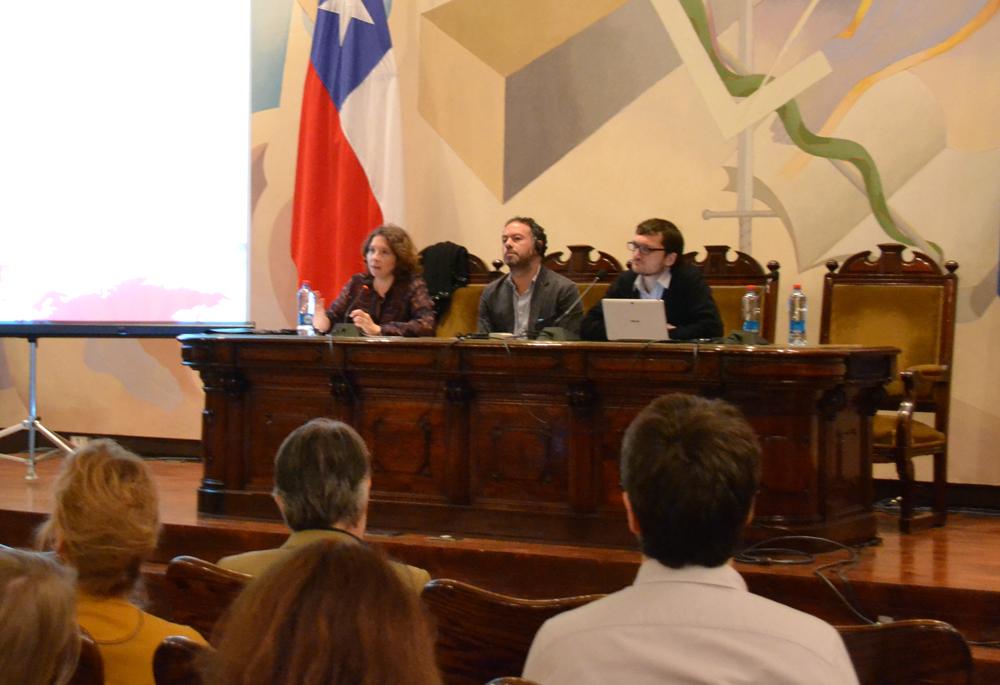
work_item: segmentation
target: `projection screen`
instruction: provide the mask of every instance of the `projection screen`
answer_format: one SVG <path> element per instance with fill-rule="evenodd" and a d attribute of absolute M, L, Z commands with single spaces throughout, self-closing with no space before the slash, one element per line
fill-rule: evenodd
<path fill-rule="evenodd" d="M 49 334 L 54 330 L 146 335 L 166 328 L 168 333 L 247 323 L 248 317 L 250 90 L 250 3 L 191 0 L 166 3 L 103 1 L 95 3 L 0 3 L 0 100 L 4 137 L 0 165 L 0 335 Z"/>

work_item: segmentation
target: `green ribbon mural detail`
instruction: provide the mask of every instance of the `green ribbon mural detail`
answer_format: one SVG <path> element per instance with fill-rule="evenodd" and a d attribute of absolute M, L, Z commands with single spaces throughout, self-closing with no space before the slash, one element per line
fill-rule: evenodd
<path fill-rule="evenodd" d="M 791 140 L 803 151 L 814 156 L 848 162 L 858 169 L 862 176 L 867 197 L 875 217 L 882 229 L 894 240 L 911 246 L 915 243 L 897 227 L 889 212 L 884 193 L 881 178 L 874 160 L 863 146 L 851 140 L 816 135 L 805 126 L 798 106 L 793 98 L 776 111 Z M 716 54 L 709 31 L 707 18 L 702 0 L 679 0 L 717 72 L 730 94 L 737 97 L 746 97 L 759 90 L 764 78 L 763 74 L 740 75 L 729 70 Z M 930 242 L 934 249 L 940 252 L 940 247 Z"/>

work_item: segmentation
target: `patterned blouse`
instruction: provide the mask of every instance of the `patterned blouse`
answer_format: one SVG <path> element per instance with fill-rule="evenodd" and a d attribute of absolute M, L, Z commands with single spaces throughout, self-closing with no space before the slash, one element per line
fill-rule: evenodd
<path fill-rule="evenodd" d="M 332 324 L 349 322 L 349 312 L 359 308 L 369 313 L 373 321 L 382 327 L 381 335 L 392 336 L 430 336 L 434 334 L 435 324 L 435 310 L 424 280 L 418 276 L 396 278 L 384 297 L 379 296 L 373 287 L 373 278 L 367 273 L 354 274 L 327 309 L 327 314 Z"/>

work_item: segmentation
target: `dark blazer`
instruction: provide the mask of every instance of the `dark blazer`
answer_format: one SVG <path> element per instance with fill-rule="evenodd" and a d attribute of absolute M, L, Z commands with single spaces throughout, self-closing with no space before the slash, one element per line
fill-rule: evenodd
<path fill-rule="evenodd" d="M 565 277 L 542 266 L 534 286 L 530 306 L 529 332 L 537 332 L 547 326 L 559 326 L 579 336 L 583 312 L 576 284 Z M 478 314 L 478 332 L 514 332 L 514 308 L 510 275 L 508 274 L 489 284 L 484 290 L 480 300 Z M 557 323 L 557 319 L 565 313 L 569 312 Z"/>
<path fill-rule="evenodd" d="M 671 267 L 671 279 L 669 288 L 664 291 L 663 298 L 668 323 L 675 327 L 670 333 L 670 340 L 685 340 L 722 337 L 723 333 L 722 320 L 709 288 L 698 268 L 686 263 L 679 263 Z M 581 334 L 584 340 L 607 340 L 602 304 L 603 299 L 587 313 L 582 324 Z M 639 299 L 639 292 L 635 285 L 638 274 L 630 270 L 619 275 L 609 288 L 604 299 Z"/>

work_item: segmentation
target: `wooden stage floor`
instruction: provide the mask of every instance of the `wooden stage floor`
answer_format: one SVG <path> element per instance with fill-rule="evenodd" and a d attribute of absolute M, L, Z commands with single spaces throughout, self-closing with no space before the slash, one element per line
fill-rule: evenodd
<path fill-rule="evenodd" d="M 898 534 L 893 516 L 879 513 L 880 544 L 858 549 L 858 563 L 842 571 L 843 580 L 830 571 L 824 573 L 836 586 L 854 596 L 858 609 L 868 617 L 935 618 L 955 624 L 971 641 L 1000 642 L 1000 546 L 1000 517 L 953 514 L 945 527 L 905 536 Z M 452 577 L 506 593 L 531 597 L 550 597 L 597 592 L 611 592 L 630 583 L 640 559 L 636 550 L 595 548 L 493 539 L 461 539 L 431 534 L 397 534 L 375 530 L 367 537 L 394 557 L 428 569 L 434 577 Z M 175 555 L 189 554 L 213 561 L 224 555 L 279 545 L 287 533 L 281 523 L 201 517 L 196 512 L 196 492 L 201 476 L 201 464 L 189 462 L 150 461 L 159 485 L 164 531 L 150 574 Z M 820 552 L 812 563 L 796 566 L 735 564 L 753 591 L 820 616 L 836 624 L 861 623 L 816 575 L 817 568 L 848 556 L 844 551 Z M 39 463 L 37 482 L 24 481 L 25 466 L 0 460 L 0 544 L 28 546 L 32 532 L 51 509 L 51 491 L 61 458 Z M 1000 650 L 974 646 L 979 682 L 1000 682 Z"/>

